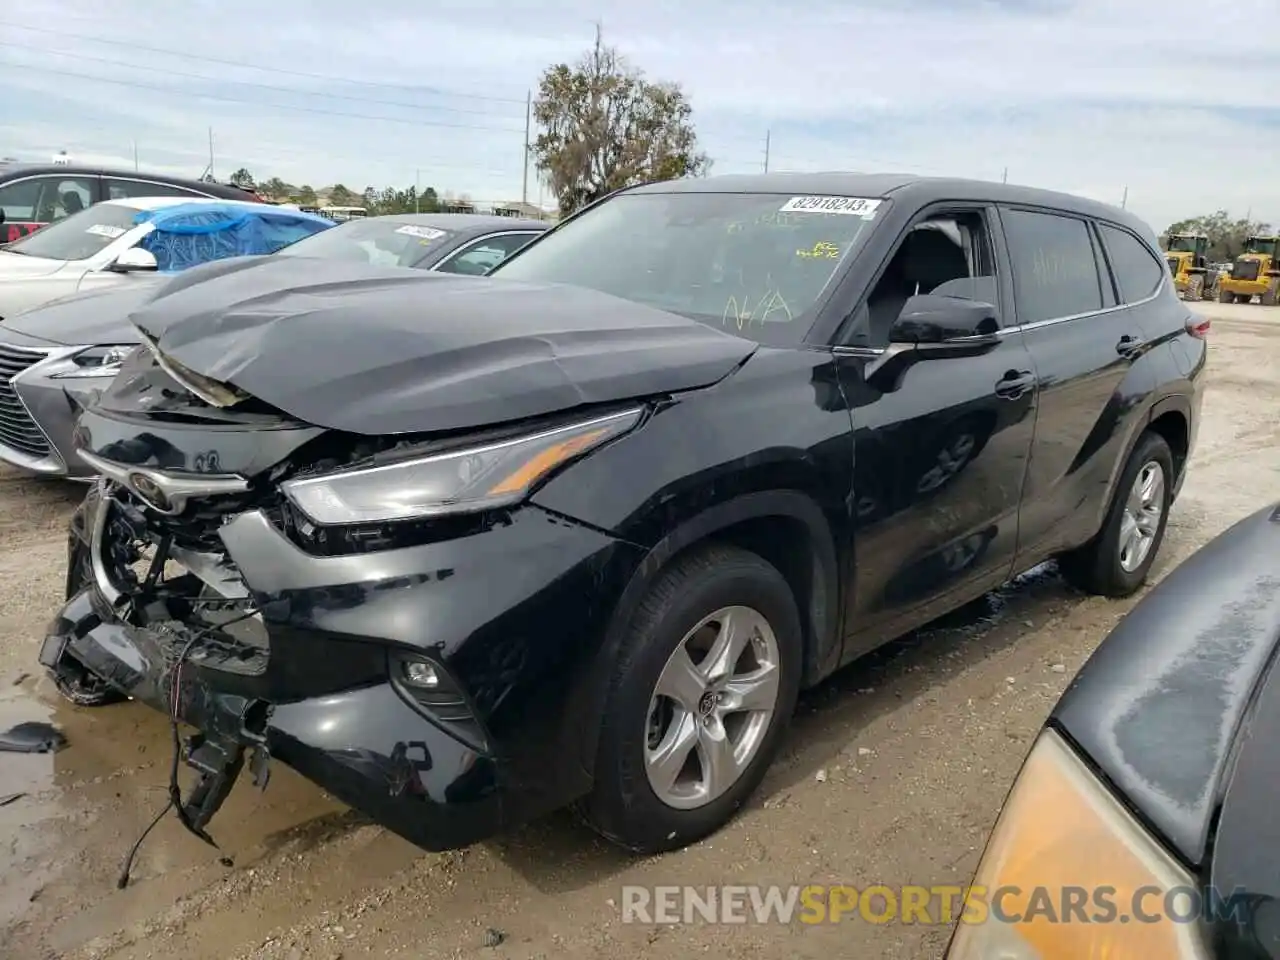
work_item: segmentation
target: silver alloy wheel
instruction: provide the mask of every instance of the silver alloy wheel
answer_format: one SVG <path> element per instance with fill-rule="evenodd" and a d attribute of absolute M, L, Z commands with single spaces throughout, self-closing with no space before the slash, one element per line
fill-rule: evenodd
<path fill-rule="evenodd" d="M 1119 535 L 1119 562 L 1124 572 L 1131 573 L 1138 569 L 1146 559 L 1154 543 L 1164 510 L 1165 488 L 1165 477 L 1162 465 L 1156 461 L 1149 461 L 1138 471 L 1125 504 Z"/>
<path fill-rule="evenodd" d="M 650 703 L 645 744 L 645 767 L 651 788 L 662 802 L 675 809 L 695 809 L 716 800 L 734 784 L 752 761 L 772 724 L 780 689 L 780 653 L 775 633 L 763 615 L 748 606 L 731 606 L 716 611 L 704 618 L 680 641 L 661 672 Z"/>

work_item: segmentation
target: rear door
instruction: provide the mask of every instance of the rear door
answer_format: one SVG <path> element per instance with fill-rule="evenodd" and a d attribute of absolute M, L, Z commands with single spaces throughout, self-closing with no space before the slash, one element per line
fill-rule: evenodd
<path fill-rule="evenodd" d="M 1099 530 L 1114 469 L 1123 454 L 1130 412 L 1144 392 L 1130 375 L 1147 346 L 1137 309 L 1123 304 L 1105 260 L 1096 225 L 1089 219 L 1061 211 L 1041 208 L 1003 207 L 999 213 L 1010 248 L 1017 322 L 1033 359 L 1040 389 L 1035 438 L 1019 521 L 1018 568 L 1088 540 Z M 1157 285 L 1164 283 L 1169 273 L 1153 262 Z"/>

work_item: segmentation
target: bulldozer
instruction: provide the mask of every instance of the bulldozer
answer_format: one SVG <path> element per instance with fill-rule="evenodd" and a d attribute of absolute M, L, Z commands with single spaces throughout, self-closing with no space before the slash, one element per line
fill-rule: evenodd
<path fill-rule="evenodd" d="M 1218 292 L 1218 272 L 1212 269 L 1207 257 L 1209 238 L 1202 234 L 1173 234 L 1168 237 L 1168 244 L 1165 255 L 1178 294 L 1183 300 L 1196 301 L 1214 297 Z"/>
<path fill-rule="evenodd" d="M 1255 295 L 1260 297 L 1263 305 L 1276 306 L 1280 288 L 1280 236 L 1252 236 L 1247 239 L 1244 252 L 1235 259 L 1228 274 L 1222 277 L 1219 283 L 1218 301 L 1222 303 L 1249 303 Z"/>

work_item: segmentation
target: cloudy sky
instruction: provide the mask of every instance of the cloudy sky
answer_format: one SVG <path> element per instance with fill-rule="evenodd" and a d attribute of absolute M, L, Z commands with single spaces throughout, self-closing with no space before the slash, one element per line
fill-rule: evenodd
<path fill-rule="evenodd" d="M 1166 0 L 1158 4 L 1127 0 L 811 0 L 800 4 L 757 0 L 430 0 L 424 4 L 402 0 L 275 0 L 266 6 L 242 0 L 5 0 L 0 6 L 0 155 L 41 160 L 64 148 L 74 159 L 133 165 L 135 143 L 141 167 L 199 174 L 208 162 L 211 127 L 215 174 L 224 178 L 237 168 L 314 186 L 429 185 L 484 202 L 518 199 L 522 190 L 525 96 L 548 64 L 578 59 L 601 21 L 606 38 L 652 78 L 680 82 L 692 99 L 699 136 L 719 173 L 761 170 L 768 136 L 771 170 L 884 170 L 1001 179 L 1076 192 L 1127 205 L 1160 229 L 1173 219 L 1223 209 L 1280 223 L 1280 183 L 1271 166 L 1280 153 L 1280 57 L 1270 30 L 1275 0 Z M 539 201 L 537 177 L 530 171 L 529 199 Z"/>

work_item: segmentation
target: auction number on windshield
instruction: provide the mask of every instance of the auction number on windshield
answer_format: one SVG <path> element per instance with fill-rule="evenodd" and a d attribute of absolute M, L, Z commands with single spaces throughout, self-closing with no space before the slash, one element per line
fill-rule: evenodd
<path fill-rule="evenodd" d="M 882 201 L 877 199 L 831 196 L 803 196 L 791 198 L 780 208 L 780 212 L 834 214 L 859 216 L 865 219 L 871 219 Z"/>

